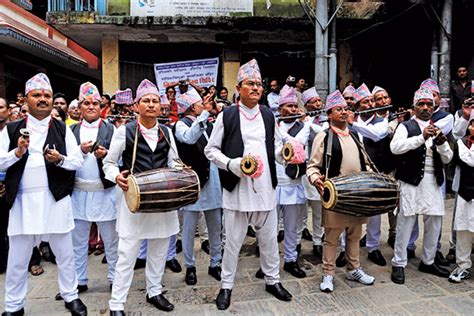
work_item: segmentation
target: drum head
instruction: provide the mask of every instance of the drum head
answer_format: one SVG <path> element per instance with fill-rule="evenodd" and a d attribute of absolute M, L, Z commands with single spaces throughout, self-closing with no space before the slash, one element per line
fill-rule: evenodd
<path fill-rule="evenodd" d="M 293 147 L 292 147 L 291 143 L 285 143 L 282 149 L 282 153 L 281 151 L 282 157 L 287 162 L 291 160 L 294 155 Z"/>
<path fill-rule="evenodd" d="M 128 181 L 128 191 L 124 192 L 125 196 L 126 203 L 131 212 L 134 213 L 138 211 L 139 210 L 140 202 L 140 189 L 137 182 L 135 177 L 133 175 L 129 175 L 127 179 Z"/>
<path fill-rule="evenodd" d="M 329 180 L 328 180 L 323 183 L 324 189 L 323 194 L 321 197 L 322 202 L 322 206 L 326 209 L 333 209 L 337 202 L 337 193 L 333 182 Z"/>

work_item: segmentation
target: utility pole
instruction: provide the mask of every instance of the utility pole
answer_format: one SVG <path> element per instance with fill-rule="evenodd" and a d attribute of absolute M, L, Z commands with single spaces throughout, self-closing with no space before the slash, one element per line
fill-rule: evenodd
<path fill-rule="evenodd" d="M 329 59 L 329 93 L 333 93 L 336 89 L 337 83 L 337 54 L 336 31 L 336 18 L 334 18 L 331 23 L 330 28 L 330 32 L 331 32 L 330 36 Z M 337 6 L 336 4 L 336 0 L 329 0 L 331 5 L 330 4 L 331 10 L 331 14 L 335 14 Z"/>
<path fill-rule="evenodd" d="M 316 89 L 323 100 L 325 100 L 328 94 L 328 63 L 327 58 L 328 38 L 327 33 L 324 28 L 326 26 L 328 19 L 328 0 L 318 0 L 316 3 L 315 18 L 316 16 L 315 29 L 315 85 Z"/>
<path fill-rule="evenodd" d="M 452 18 L 452 0 L 445 0 L 443 5 L 442 14 L 442 24 L 445 29 L 441 29 L 440 36 L 440 47 L 439 78 L 439 85 L 442 98 L 443 97 L 449 97 L 450 79 L 450 68 L 451 42 Z"/>

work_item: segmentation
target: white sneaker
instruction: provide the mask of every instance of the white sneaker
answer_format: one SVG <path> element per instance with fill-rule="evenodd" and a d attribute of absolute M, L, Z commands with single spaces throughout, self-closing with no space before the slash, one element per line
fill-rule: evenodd
<path fill-rule="evenodd" d="M 362 284 L 367 285 L 371 285 L 375 282 L 375 278 L 365 273 L 362 269 L 363 268 L 359 268 L 351 271 L 348 271 L 346 275 L 346 279 L 356 281 Z"/>
<path fill-rule="evenodd" d="M 320 291 L 328 293 L 333 292 L 334 287 L 333 284 L 333 276 L 331 275 L 323 275 L 322 280 L 322 281 L 320 284 Z"/>
<path fill-rule="evenodd" d="M 458 267 L 455 268 L 451 274 L 448 279 L 449 282 L 454 283 L 460 283 L 464 280 L 470 278 L 470 269 L 463 269 L 458 266 Z"/>

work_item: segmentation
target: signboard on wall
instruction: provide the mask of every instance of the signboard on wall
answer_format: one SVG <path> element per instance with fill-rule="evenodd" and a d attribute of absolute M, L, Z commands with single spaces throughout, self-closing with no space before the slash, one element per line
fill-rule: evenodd
<path fill-rule="evenodd" d="M 245 12 L 253 14 L 253 0 L 131 0 L 131 16 L 175 16 L 179 15 L 186 16 L 227 16 L 231 13 Z"/>
<path fill-rule="evenodd" d="M 198 86 L 207 87 L 217 84 L 219 58 L 212 58 L 210 59 L 206 59 L 183 61 L 166 63 L 154 64 L 154 70 L 157 84 L 160 91 L 164 92 L 167 85 L 183 80 L 188 80 L 192 83 Z"/>

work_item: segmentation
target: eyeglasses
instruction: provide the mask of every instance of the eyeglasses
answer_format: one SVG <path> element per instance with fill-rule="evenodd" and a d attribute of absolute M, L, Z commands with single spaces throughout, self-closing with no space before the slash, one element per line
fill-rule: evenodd
<path fill-rule="evenodd" d="M 249 87 L 252 87 L 257 86 L 257 88 L 261 88 L 263 86 L 261 82 L 248 81 L 244 83 L 243 84 Z"/>

